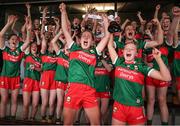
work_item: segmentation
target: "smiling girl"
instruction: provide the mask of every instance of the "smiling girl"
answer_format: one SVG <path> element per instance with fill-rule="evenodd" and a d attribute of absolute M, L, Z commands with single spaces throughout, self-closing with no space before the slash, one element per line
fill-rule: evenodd
<path fill-rule="evenodd" d="M 146 75 L 159 80 L 170 81 L 171 79 L 170 73 L 168 69 L 161 58 L 161 52 L 156 49 L 153 50 L 153 55 L 157 62 L 160 68 L 160 71 L 158 71 L 143 64 L 144 63 L 139 63 L 135 61 L 135 57 L 137 54 L 137 48 L 136 43 L 132 42 L 125 45 L 123 51 L 123 57 L 118 59 L 118 55 L 115 50 L 113 46 L 113 37 L 111 34 L 110 40 L 108 46 L 109 53 L 113 64 L 115 65 L 115 85 L 113 94 L 113 98 L 115 101 L 113 107 L 112 124 L 115 125 L 126 125 L 127 122 L 130 125 L 141 125 L 145 124 L 146 120 L 145 114 L 144 113 L 142 91 L 144 83 L 144 75 Z"/>

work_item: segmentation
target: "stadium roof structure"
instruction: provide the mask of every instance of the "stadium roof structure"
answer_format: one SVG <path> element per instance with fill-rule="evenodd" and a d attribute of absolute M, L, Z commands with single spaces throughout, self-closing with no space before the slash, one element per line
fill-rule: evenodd
<path fill-rule="evenodd" d="M 104 1 L 100 0 L 0 0 L 0 5 L 6 5 L 19 4 L 23 4 L 27 2 L 36 4 L 37 3 L 54 3 L 61 2 L 76 3 L 100 3 L 104 2 L 102 3 L 111 2 L 137 2 L 135 1 L 142 2 L 146 2 L 150 3 L 149 2 L 153 3 L 162 2 L 168 1 L 170 2 L 174 2 L 178 3 L 178 0 L 102 0 Z"/>
<path fill-rule="evenodd" d="M 4 9 L 4 10 L 9 9 L 13 11 L 11 12 L 14 12 L 18 11 L 20 13 L 25 15 L 27 11 L 26 7 L 23 5 L 28 2 L 29 3 L 32 5 L 31 13 L 32 15 L 36 15 L 38 17 L 42 15 L 40 12 L 41 8 L 46 5 L 49 5 L 50 15 L 53 16 L 59 15 L 59 10 L 58 8 L 59 4 L 63 2 L 67 4 L 67 7 L 70 14 L 81 14 L 81 15 L 86 13 L 88 7 L 94 7 L 100 10 L 97 11 L 107 12 L 108 8 L 112 8 L 120 14 L 124 14 L 129 13 L 130 15 L 137 13 L 137 11 L 141 11 L 144 15 L 142 16 L 148 15 L 149 17 L 153 17 L 149 15 L 154 13 L 155 7 L 157 4 L 161 4 L 161 11 L 167 11 L 167 7 L 171 8 L 174 4 L 179 5 L 179 4 L 178 0 L 0 0 L 0 7 Z M 171 6 L 171 7 L 169 6 L 170 4 Z M 125 15 L 124 15 L 125 17 L 127 16 Z"/>

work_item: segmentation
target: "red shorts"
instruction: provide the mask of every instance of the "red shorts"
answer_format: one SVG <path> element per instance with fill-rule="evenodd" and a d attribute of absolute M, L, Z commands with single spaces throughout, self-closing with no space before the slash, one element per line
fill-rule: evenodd
<path fill-rule="evenodd" d="M 177 90 L 180 90 L 180 77 L 176 77 L 175 80 L 176 78 L 176 84 Z"/>
<path fill-rule="evenodd" d="M 171 84 L 170 83 L 166 81 L 163 81 L 151 78 L 152 77 L 146 77 L 146 85 L 151 86 L 155 86 L 156 88 L 167 87 Z"/>
<path fill-rule="evenodd" d="M 134 125 L 141 124 L 146 122 L 146 117 L 144 111 L 144 107 L 128 106 L 121 104 L 115 101 L 113 107 L 113 111 L 112 118 L 119 120 L 119 121 L 128 123 L 130 125 Z"/>
<path fill-rule="evenodd" d="M 67 88 L 67 84 L 64 83 L 60 81 L 56 81 L 56 89 L 61 89 L 65 91 Z"/>
<path fill-rule="evenodd" d="M 78 109 L 82 107 L 87 108 L 91 108 L 97 106 L 98 106 L 98 102 L 95 94 L 96 92 L 97 91 L 93 88 L 85 84 L 75 83 L 70 83 L 68 86 L 67 90 L 67 94 L 65 94 L 64 105 L 66 107 L 74 109 Z"/>
<path fill-rule="evenodd" d="M 96 97 L 99 98 L 110 98 L 110 92 L 96 92 Z"/>
<path fill-rule="evenodd" d="M 54 79 L 55 73 L 55 71 L 51 70 L 47 71 L 45 71 L 41 74 L 40 87 L 40 88 L 49 90 L 53 90 L 56 89 L 56 83 Z"/>
<path fill-rule="evenodd" d="M 9 90 L 19 89 L 20 87 L 20 76 L 14 77 L 9 77 L 1 76 L 0 79 L 0 88 L 11 89 Z"/>
<path fill-rule="evenodd" d="M 40 91 L 39 85 L 39 81 L 31 79 L 32 78 L 26 78 L 28 77 L 24 78 L 24 82 L 23 83 L 24 85 L 22 90 L 28 92 L 36 91 Z"/>

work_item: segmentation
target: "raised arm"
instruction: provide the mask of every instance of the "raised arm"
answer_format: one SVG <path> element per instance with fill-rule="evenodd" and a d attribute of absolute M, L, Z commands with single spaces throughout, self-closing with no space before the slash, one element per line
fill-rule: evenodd
<path fill-rule="evenodd" d="M 45 54 L 47 47 L 47 40 L 45 39 L 45 35 L 43 33 L 41 36 L 42 41 L 41 46 L 41 52 L 40 50 L 41 54 Z"/>
<path fill-rule="evenodd" d="M 0 48 L 2 49 L 4 46 L 5 45 L 4 36 L 5 33 L 12 24 L 14 22 L 15 16 L 14 15 L 10 15 L 9 17 L 8 15 L 7 23 L 6 24 L 0 32 Z"/>
<path fill-rule="evenodd" d="M 29 3 L 26 3 L 27 13 L 29 18 L 30 17 L 31 19 L 31 14 L 30 10 L 31 6 Z"/>
<path fill-rule="evenodd" d="M 177 7 L 173 7 L 172 11 L 173 15 L 173 19 L 169 30 L 167 36 L 168 41 L 167 41 L 169 45 L 173 45 L 173 47 L 177 47 L 178 43 L 178 29 L 180 17 L 180 12 L 178 10 L 180 9 Z"/>
<path fill-rule="evenodd" d="M 108 49 L 112 63 L 114 63 L 116 59 L 118 56 L 118 55 L 114 47 L 113 38 L 113 34 L 110 34 L 110 38 L 108 44 Z"/>
<path fill-rule="evenodd" d="M 161 80 L 164 81 L 171 81 L 171 76 L 169 71 L 167 67 L 164 63 L 161 57 L 161 52 L 155 48 L 153 50 L 153 56 L 158 64 L 160 69 L 160 71 L 154 70 L 152 72 L 151 71 L 149 76 L 155 79 Z"/>
<path fill-rule="evenodd" d="M 143 19 L 141 15 L 141 14 L 140 10 L 137 14 L 138 17 L 141 25 L 140 28 L 141 33 L 145 34 L 144 33 L 144 32 L 146 21 L 144 20 Z"/>
<path fill-rule="evenodd" d="M 25 22 L 21 29 L 22 37 L 23 41 L 25 41 L 26 37 L 26 26 L 28 22 L 28 17 L 26 15 L 24 19 L 25 19 Z"/>
<path fill-rule="evenodd" d="M 56 53 L 57 54 L 59 52 L 60 48 L 57 43 L 57 41 L 62 33 L 62 30 L 59 30 L 59 31 L 51 41 L 51 42 Z"/>
<path fill-rule="evenodd" d="M 144 21 L 141 15 L 141 13 L 142 12 L 138 11 L 137 15 L 140 22 L 140 23 Z"/>
<path fill-rule="evenodd" d="M 24 51 L 26 50 L 30 43 L 30 38 L 32 27 L 32 22 L 30 18 L 28 20 L 27 26 L 26 24 L 27 28 L 26 26 L 27 33 L 25 43 L 22 45 L 21 50 Z"/>
<path fill-rule="evenodd" d="M 160 5 L 159 3 L 156 7 L 154 15 L 155 16 L 153 17 L 158 19 L 158 14 L 160 9 Z"/>
<path fill-rule="evenodd" d="M 70 33 L 69 34 L 68 27 L 68 22 L 66 21 L 68 21 L 67 17 L 66 6 L 63 2 L 62 4 L 60 4 L 59 8 L 61 12 L 61 26 L 65 37 L 66 43 L 67 41 L 67 46 L 70 47 L 70 46 L 73 42 L 73 40 Z"/>
<path fill-rule="evenodd" d="M 60 28 L 60 22 L 59 18 L 55 17 L 54 19 L 55 25 L 56 23 L 55 32 L 54 30 L 55 36 L 57 34 Z"/>
<path fill-rule="evenodd" d="M 163 42 L 163 31 L 161 27 L 161 25 L 158 19 L 154 19 L 152 20 L 153 24 L 157 26 L 157 38 L 155 38 L 155 41 L 147 42 L 145 48 L 151 48 L 161 45 Z"/>
<path fill-rule="evenodd" d="M 112 68 L 112 65 L 107 63 L 103 58 L 101 61 L 103 65 L 107 70 L 109 72 L 111 72 Z"/>
<path fill-rule="evenodd" d="M 13 23 L 11 27 L 11 31 L 12 30 L 14 34 L 18 35 L 18 31 L 15 29 L 15 25 L 18 19 L 18 17 L 16 16 Z"/>
<path fill-rule="evenodd" d="M 34 30 L 35 35 L 37 43 L 37 45 L 40 45 L 41 43 L 41 41 L 39 37 L 39 30 Z"/>
<path fill-rule="evenodd" d="M 48 8 L 46 5 L 43 10 L 42 19 L 41 31 L 41 35 L 44 34 L 45 30 L 46 16 Z"/>
<path fill-rule="evenodd" d="M 108 30 L 109 23 L 108 19 L 106 15 L 104 15 L 102 16 L 104 25 L 105 35 L 102 39 L 98 44 L 96 48 L 99 54 L 100 53 L 103 51 L 107 44 L 110 36 L 110 34 Z"/>
<path fill-rule="evenodd" d="M 121 26 L 121 29 L 124 30 L 124 29 L 128 22 L 129 24 L 130 20 L 128 19 L 127 18 Z"/>

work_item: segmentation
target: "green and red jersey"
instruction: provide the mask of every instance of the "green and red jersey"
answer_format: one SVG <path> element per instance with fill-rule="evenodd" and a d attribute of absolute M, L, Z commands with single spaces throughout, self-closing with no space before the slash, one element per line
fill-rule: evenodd
<path fill-rule="evenodd" d="M 167 46 L 163 44 L 163 45 L 156 47 L 161 53 L 161 57 L 167 67 L 168 65 L 168 50 Z M 153 59 L 153 68 L 156 68 L 154 69 L 159 70 L 159 66 L 155 59 Z"/>
<path fill-rule="evenodd" d="M 73 43 L 70 48 L 70 52 L 69 61 L 70 59 L 69 65 L 68 82 L 73 83 L 80 83 L 88 85 L 94 88 L 95 88 L 95 78 L 94 74 L 96 63 L 96 58 L 98 53 L 97 52 L 95 48 L 93 48 L 89 50 L 85 50 L 80 46 L 75 43 Z"/>
<path fill-rule="evenodd" d="M 25 77 L 30 78 L 34 80 L 38 80 L 39 82 L 41 74 L 39 71 L 38 71 L 34 69 L 33 71 L 30 67 L 32 66 L 30 65 L 34 65 L 35 68 L 41 68 L 41 61 L 40 57 L 36 56 L 38 57 L 36 57 L 30 53 L 28 54 L 27 55 L 26 53 L 24 62 L 25 64 Z"/>
<path fill-rule="evenodd" d="M 97 59 L 97 64 L 95 70 L 95 87 L 97 92 L 109 92 L 110 90 L 110 77 L 109 73 L 110 74 L 104 66 L 100 59 Z"/>
<path fill-rule="evenodd" d="M 116 59 L 114 64 L 115 66 L 115 83 L 113 95 L 113 99 L 118 102 L 125 105 L 130 106 L 143 106 L 144 103 L 142 95 L 142 89 L 144 85 L 144 79 L 145 75 L 149 75 L 150 73 L 153 69 L 149 67 L 142 63 L 138 63 L 128 64 L 125 63 L 123 58 L 118 58 Z"/>
<path fill-rule="evenodd" d="M 56 65 L 57 59 L 56 54 L 52 53 L 51 54 L 48 50 L 44 53 L 46 54 L 41 54 L 42 68 L 43 71 L 54 70 L 55 72 L 56 68 L 57 64 Z"/>
<path fill-rule="evenodd" d="M 176 48 L 174 48 L 174 54 L 173 67 L 173 73 L 175 77 L 180 77 L 180 42 Z"/>
<path fill-rule="evenodd" d="M 56 81 L 60 81 L 64 83 L 67 83 L 68 81 L 68 74 L 69 60 L 68 62 L 69 57 L 68 56 L 63 53 L 65 52 L 59 51 L 57 55 L 57 65 L 56 69 L 55 78 Z"/>
<path fill-rule="evenodd" d="M 173 54 L 174 56 L 174 47 L 172 47 L 169 43 L 167 39 L 167 36 L 164 36 L 164 42 L 168 50 L 168 63 L 171 64 L 172 64 L 174 58 Z"/>
<path fill-rule="evenodd" d="M 23 56 L 23 55 L 22 51 L 21 46 L 18 46 L 15 50 L 11 50 L 10 48 L 6 46 L 6 48 L 5 46 L 2 53 L 3 57 L 3 65 L 2 69 L 1 76 L 12 77 L 16 77 L 20 75 L 20 66 L 21 60 Z"/>
<path fill-rule="evenodd" d="M 167 46 L 165 42 L 161 45 L 156 47 L 161 53 L 161 57 L 164 62 L 166 65 L 167 67 L 168 65 L 168 53 L 169 51 Z M 159 70 L 159 66 L 155 59 L 154 58 L 152 54 L 152 48 L 147 48 L 149 49 L 145 49 L 145 51 L 143 52 L 145 52 L 147 56 L 147 60 L 149 63 L 153 63 L 153 68 L 156 68 L 154 69 Z"/>
<path fill-rule="evenodd" d="M 143 52 L 144 47 L 145 49 L 146 42 L 139 39 L 137 39 L 136 43 L 137 41 L 137 52 L 136 61 L 138 62 L 142 62 Z M 125 41 L 123 38 L 123 41 L 119 42 L 120 41 L 115 41 L 115 45 L 118 50 L 118 55 L 119 57 L 123 57 L 123 50 L 125 45 Z"/>

